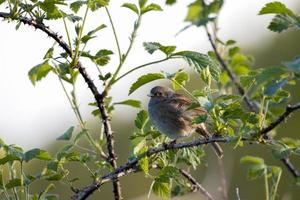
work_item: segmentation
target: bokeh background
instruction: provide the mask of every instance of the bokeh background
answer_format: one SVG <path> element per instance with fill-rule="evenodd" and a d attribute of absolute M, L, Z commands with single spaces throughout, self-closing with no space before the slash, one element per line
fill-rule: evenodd
<path fill-rule="evenodd" d="M 53 43 L 45 34 L 27 26 L 21 26 L 19 31 L 15 31 L 15 23 L 0 22 L 0 138 L 9 144 L 16 144 L 27 150 L 36 147 L 47 149 L 53 152 L 65 143 L 54 140 L 72 125 L 77 125 L 76 119 L 59 84 L 58 78 L 51 74 L 34 87 L 27 76 L 29 69 L 42 61 L 44 54 Z M 256 63 L 256 67 L 265 67 L 280 66 L 281 62 L 290 60 L 300 53 L 300 31 L 290 30 L 281 34 L 273 33 L 266 28 L 272 16 L 258 16 L 257 13 L 268 0 L 227 0 L 221 12 L 219 24 L 220 30 L 219 35 L 223 40 L 235 39 L 244 52 L 254 56 Z M 184 20 L 187 6 L 191 1 L 181 1 L 171 7 L 163 5 L 162 1 L 157 0 L 153 1 L 163 6 L 164 12 L 155 12 L 145 16 L 134 47 L 123 70 L 125 71 L 138 65 L 160 58 L 160 54 L 149 55 L 143 50 L 142 42 L 157 41 L 166 45 L 176 45 L 178 50 L 194 50 L 205 53 L 211 48 L 202 29 L 191 28 L 176 36 L 174 35 L 185 26 Z M 283 166 L 280 162 L 273 158 L 270 149 L 251 145 L 244 148 L 234 150 L 230 147 L 225 147 L 225 155 L 224 159 L 229 199 L 235 199 L 235 188 L 239 187 L 241 199 L 264 199 L 264 193 L 263 180 L 249 181 L 246 177 L 247 166 L 238 162 L 243 155 L 263 156 L 268 164 Z M 114 113 L 112 124 L 116 140 L 116 149 L 119 159 L 118 163 L 123 164 L 131 153 L 131 147 L 128 138 L 133 132 L 134 125 L 133 120 L 137 111 L 136 109 L 119 106 Z M 193 89 L 201 87 L 201 83 L 197 75 L 183 62 L 171 61 L 162 64 L 150 66 L 132 74 L 118 83 L 112 90 L 111 94 L 116 101 L 127 99 L 129 86 L 143 73 L 165 71 L 174 72 L 178 69 L 183 68 L 190 72 L 192 78 L 187 87 Z M 207 155 L 204 159 L 206 163 L 197 170 L 194 174 L 204 187 L 219 199 L 220 174 L 216 157 L 207 149 Z M 120 7 L 125 1 L 111 1 L 110 9 L 120 39 L 121 47 L 124 51 L 128 44 L 128 37 L 132 29 L 135 16 L 128 10 Z M 125 199 L 146 199 L 151 180 L 145 178 L 142 172 L 121 178 Z M 92 108 L 86 105 L 94 99 L 81 78 L 78 83 L 78 98 L 83 116 L 92 132 L 96 135 L 101 131 L 99 121 L 90 114 Z M 294 179 L 285 169 L 279 187 L 279 199 L 292 200 L 299 199 L 300 193 L 299 187 L 294 186 Z M 116 52 L 115 45 L 110 28 L 106 28 L 87 48 L 93 51 L 104 48 L 111 49 Z M 277 134 L 299 139 L 300 115 L 298 111 L 288 121 L 280 126 Z M 152 85 L 164 84 L 168 82 L 156 82 L 141 88 L 129 97 L 141 100 L 145 109 L 148 102 L 147 94 Z M 108 24 L 107 16 L 103 12 L 90 15 L 88 19 L 87 31 L 103 23 Z M 112 199 L 111 184 L 107 183 L 100 191 L 95 193 L 90 199 Z M 88 184 L 91 180 L 82 167 L 70 166 L 82 180 L 83 185 Z M 61 199 L 68 199 L 71 193 L 70 189 L 66 185 L 62 184 L 57 186 L 57 192 L 62 194 Z M 282 0 L 287 6 L 296 11 L 300 12 L 300 2 L 293 0 Z M 103 68 L 104 72 L 114 70 L 117 62 L 117 55 L 114 55 L 111 63 Z M 49 22 L 50 27 L 58 32 L 63 33 L 63 23 Z M 291 102 L 300 101 L 299 88 L 290 88 L 293 95 Z M 26 170 L 33 172 L 40 169 L 43 165 L 34 161 Z M 175 199 L 201 199 L 199 192 Z M 87 66 L 89 72 L 96 81 L 97 73 L 91 67 Z M 300 160 L 296 157 L 291 157 L 295 165 L 300 170 Z M 40 191 L 46 183 L 38 183 L 35 190 Z M 152 194 L 149 199 L 160 199 Z"/>

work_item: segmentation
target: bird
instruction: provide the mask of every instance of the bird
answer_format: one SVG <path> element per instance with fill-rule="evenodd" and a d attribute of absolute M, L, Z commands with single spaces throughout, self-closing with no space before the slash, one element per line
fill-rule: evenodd
<path fill-rule="evenodd" d="M 193 101 L 185 96 L 181 94 L 176 93 L 171 89 L 167 87 L 161 86 L 156 86 L 151 89 L 149 96 L 150 98 L 148 105 L 149 118 L 158 130 L 158 131 L 175 141 L 180 138 L 189 136 L 196 132 L 207 138 L 211 137 L 210 133 L 207 129 L 204 123 L 197 124 L 193 122 L 195 118 L 201 115 L 207 114 L 207 111 L 203 108 L 199 107 L 195 108 L 191 108 Z M 222 148 L 216 143 L 211 143 L 213 149 L 218 157 L 222 159 L 223 153 Z"/>

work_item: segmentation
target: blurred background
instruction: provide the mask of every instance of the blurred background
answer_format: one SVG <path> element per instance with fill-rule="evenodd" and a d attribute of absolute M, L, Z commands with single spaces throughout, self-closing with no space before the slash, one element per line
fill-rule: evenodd
<path fill-rule="evenodd" d="M 54 140 L 71 126 L 78 124 L 56 76 L 50 75 L 45 79 L 33 86 L 27 76 L 28 70 L 41 62 L 44 55 L 53 42 L 43 33 L 27 26 L 21 26 L 20 30 L 16 32 L 14 23 L 0 22 L 0 31 L 0 137 L 8 144 L 16 144 L 27 150 L 37 147 L 52 151 L 65 144 Z M 227 0 L 220 15 L 219 26 L 220 30 L 219 35 L 222 40 L 235 39 L 244 52 L 254 56 L 256 63 L 256 67 L 269 67 L 281 65 L 281 61 L 288 61 L 300 54 L 300 47 L 299 43 L 300 31 L 290 30 L 281 34 L 271 32 L 266 28 L 272 16 L 258 16 L 257 13 L 268 0 Z M 190 28 L 177 36 L 174 35 L 185 26 L 186 6 L 193 1 L 181 1 L 173 6 L 164 6 L 160 0 L 152 1 L 163 6 L 164 12 L 154 12 L 145 16 L 134 47 L 123 70 L 127 70 L 141 64 L 161 58 L 161 54 L 150 55 L 143 50 L 142 42 L 158 41 L 164 45 L 176 45 L 178 50 L 194 50 L 205 53 L 211 49 L 203 29 Z M 235 199 L 235 188 L 239 187 L 241 200 L 257 198 L 264 199 L 263 180 L 249 181 L 246 177 L 247 166 L 239 163 L 240 158 L 244 155 L 262 156 L 268 164 L 283 166 L 280 162 L 272 157 L 270 149 L 256 146 L 253 149 L 251 145 L 245 148 L 233 150 L 229 147 L 225 147 L 225 155 L 224 159 L 229 199 Z M 128 138 L 133 132 L 134 125 L 133 120 L 138 110 L 131 108 L 119 106 L 114 113 L 112 124 L 115 133 L 117 152 L 120 164 L 124 163 L 131 153 L 131 147 Z M 142 73 L 163 71 L 172 72 L 183 68 L 191 73 L 191 80 L 188 84 L 188 88 L 201 88 L 200 78 L 183 62 L 169 61 L 162 64 L 150 66 L 132 74 L 116 84 L 111 93 L 115 101 L 127 100 L 129 87 Z M 221 194 L 218 190 L 220 183 L 220 176 L 217 159 L 207 147 L 207 155 L 204 159 L 206 164 L 199 168 L 194 175 L 218 200 Z M 111 1 L 109 8 L 119 36 L 122 50 L 126 49 L 129 42 L 128 38 L 133 26 L 135 15 L 126 9 L 120 7 L 125 1 Z M 121 178 L 125 199 L 146 199 L 151 180 L 145 178 L 142 172 Z M 93 108 L 87 105 L 94 100 L 81 77 L 78 83 L 78 99 L 83 116 L 89 127 L 95 135 L 99 134 L 100 128 L 99 120 L 90 114 Z M 279 198 L 284 200 L 299 199 L 300 193 L 299 187 L 295 187 L 293 178 L 285 169 L 279 187 Z M 111 36 L 111 28 L 107 28 L 86 48 L 95 51 L 105 48 L 116 52 L 114 40 Z M 299 138 L 300 118 L 300 112 L 293 115 L 287 122 L 281 125 L 278 134 L 295 138 Z M 145 109 L 148 102 L 147 94 L 153 85 L 166 84 L 168 82 L 155 82 L 142 87 L 129 97 L 141 100 Z M 107 16 L 102 12 L 89 15 L 86 31 L 90 30 L 103 23 L 108 24 Z M 112 199 L 111 184 L 107 183 L 100 191 L 95 193 L 90 199 Z M 91 182 L 90 176 L 77 166 L 69 166 L 80 173 L 83 185 Z M 68 199 L 71 193 L 70 189 L 63 184 L 56 191 L 62 195 L 61 199 Z M 298 1 L 292 0 L 282 0 L 288 7 L 300 13 L 300 5 Z M 117 61 L 117 56 L 115 53 L 110 64 L 104 67 L 102 71 L 114 71 Z M 51 29 L 63 34 L 63 23 L 49 22 Z M 292 102 L 300 101 L 299 89 L 294 88 L 290 89 L 293 95 Z M 194 193 L 176 199 L 199 199 L 199 193 Z M 34 171 L 40 169 L 43 165 L 32 163 L 27 170 Z M 87 66 L 87 69 L 96 82 L 97 74 L 92 67 Z M 300 160 L 292 156 L 295 167 L 300 170 Z M 36 185 L 36 191 L 40 191 L 44 183 Z M 149 199 L 159 199 L 153 193 Z"/>

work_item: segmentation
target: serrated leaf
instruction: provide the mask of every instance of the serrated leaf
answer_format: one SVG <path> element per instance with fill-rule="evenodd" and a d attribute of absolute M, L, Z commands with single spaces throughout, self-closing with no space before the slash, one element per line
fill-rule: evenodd
<path fill-rule="evenodd" d="M 68 14 L 67 16 L 66 14 L 66 18 L 70 21 L 74 23 L 80 21 L 82 18 L 76 15 L 72 14 Z"/>
<path fill-rule="evenodd" d="M 286 16 L 280 15 L 276 15 L 272 20 L 268 27 L 269 30 L 280 33 L 281 32 L 288 29 L 289 28 L 295 26 L 293 25 L 297 25 L 297 23 L 293 18 Z"/>
<path fill-rule="evenodd" d="M 139 14 L 139 11 L 136 5 L 131 3 L 125 3 L 121 6 L 127 8 L 131 10 L 137 14 Z"/>
<path fill-rule="evenodd" d="M 146 110 L 141 110 L 137 115 L 136 119 L 135 120 L 135 126 L 139 129 L 143 129 L 148 120 L 148 114 Z"/>
<path fill-rule="evenodd" d="M 92 30 L 87 33 L 87 35 L 83 36 L 81 39 L 82 43 L 86 44 L 89 40 L 94 38 L 97 36 L 93 36 L 94 34 L 100 30 L 104 29 L 105 27 L 106 29 L 106 25 L 105 24 L 101 24 L 101 25 Z"/>
<path fill-rule="evenodd" d="M 162 11 L 162 8 L 157 4 L 152 3 L 152 4 L 149 5 L 141 9 L 141 14 L 144 14 L 150 11 Z"/>
<path fill-rule="evenodd" d="M 218 81 L 220 73 L 220 66 L 218 62 L 214 59 L 211 57 L 207 55 L 192 51 L 183 51 L 172 54 L 171 53 L 171 57 L 180 57 L 186 60 L 190 66 L 192 66 L 197 72 L 201 73 L 205 68 L 209 67 L 209 69 L 213 79 L 217 81 Z"/>
<path fill-rule="evenodd" d="M 146 84 L 155 80 L 162 79 L 164 79 L 165 78 L 163 74 L 159 73 L 150 73 L 145 75 L 144 75 L 138 78 L 138 80 L 132 84 L 129 91 L 129 95 L 133 93 L 136 90 L 142 86 Z"/>
<path fill-rule="evenodd" d="M 72 134 L 74 130 L 75 127 L 73 126 L 69 128 L 69 129 L 56 139 L 57 140 L 70 140 L 72 136 Z"/>
<path fill-rule="evenodd" d="M 269 3 L 268 3 L 260 10 L 259 15 L 268 14 L 284 14 L 293 15 L 293 12 L 289 9 L 282 3 L 277 1 Z"/>
<path fill-rule="evenodd" d="M 53 19 L 57 19 L 63 17 L 63 12 L 56 6 L 59 5 L 66 5 L 66 3 L 62 0 L 46 0 L 42 2 L 40 2 L 38 3 L 40 8 L 44 11 L 46 12 L 46 19 L 52 20 Z"/>
<path fill-rule="evenodd" d="M 114 103 L 114 105 L 128 105 L 136 108 L 140 108 L 141 106 L 141 102 L 137 100 L 129 99 L 124 101 Z"/>
<path fill-rule="evenodd" d="M 82 6 L 82 5 L 86 4 L 86 1 L 82 1 L 78 0 L 80 1 L 76 1 L 70 4 L 70 6 L 71 10 L 75 12 L 76 14 Z"/>
<path fill-rule="evenodd" d="M 109 0 L 89 0 L 88 3 L 89 8 L 93 11 L 95 11 L 102 7 L 107 6 L 109 2 Z"/>
<path fill-rule="evenodd" d="M 164 46 L 157 42 L 144 42 L 143 45 L 145 49 L 148 53 L 152 54 L 157 50 L 159 50 L 168 56 L 169 55 L 173 53 L 175 51 L 176 47 L 177 46 Z"/>
<path fill-rule="evenodd" d="M 50 155 L 47 151 L 41 149 L 35 148 L 36 149 L 32 149 L 28 151 L 24 154 L 24 160 L 27 162 L 33 159 L 46 160 L 50 160 L 52 159 Z"/>
<path fill-rule="evenodd" d="M 43 78 L 47 76 L 47 75 L 53 68 L 49 63 L 48 65 L 48 61 L 46 61 L 42 63 L 38 65 L 37 65 L 31 69 L 28 73 L 29 78 L 31 81 L 33 85 L 34 85 Z"/>

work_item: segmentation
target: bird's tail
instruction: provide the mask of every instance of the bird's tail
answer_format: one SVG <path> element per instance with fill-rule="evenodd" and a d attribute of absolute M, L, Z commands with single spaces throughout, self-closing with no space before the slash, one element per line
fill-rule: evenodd
<path fill-rule="evenodd" d="M 197 127 L 196 132 L 200 134 L 206 138 L 209 138 L 211 135 L 206 128 L 204 124 L 200 124 L 198 128 Z M 223 157 L 223 151 L 219 144 L 215 142 L 211 143 L 212 146 L 211 146 L 218 157 L 221 158 Z"/>

